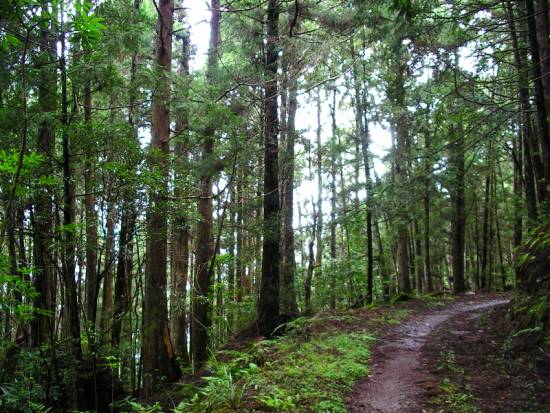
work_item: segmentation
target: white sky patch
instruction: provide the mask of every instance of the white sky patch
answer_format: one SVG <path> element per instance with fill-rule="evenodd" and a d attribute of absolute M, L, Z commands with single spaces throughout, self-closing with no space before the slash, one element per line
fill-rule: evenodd
<path fill-rule="evenodd" d="M 187 20 L 190 27 L 190 32 L 191 42 L 194 47 L 195 53 L 191 62 L 191 70 L 198 70 L 204 66 L 207 60 L 207 55 L 209 42 L 210 30 L 209 24 L 210 16 L 209 2 L 198 0 L 189 2 L 186 5 L 188 13 Z"/>

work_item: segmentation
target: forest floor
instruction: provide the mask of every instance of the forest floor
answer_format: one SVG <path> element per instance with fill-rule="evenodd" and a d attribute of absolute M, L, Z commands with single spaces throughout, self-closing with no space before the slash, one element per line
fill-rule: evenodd
<path fill-rule="evenodd" d="M 393 304 L 346 310 L 324 311 L 312 317 L 302 317 L 286 325 L 284 335 L 271 341 L 259 337 L 236 337 L 212 358 L 207 370 L 190 382 L 176 384 L 165 403 L 166 411 L 183 412 L 208 412 L 380 413 L 550 413 L 550 364 L 545 353 L 525 340 L 510 316 L 510 294 L 477 294 L 456 297 L 436 295 Z"/>
<path fill-rule="evenodd" d="M 373 349 L 368 376 L 358 382 L 348 400 L 349 412 L 354 413 L 403 413 L 408 412 L 437 413 L 550 413 L 550 372 L 547 365 L 535 362 L 540 356 L 539 349 L 532 347 L 514 348 L 509 313 L 509 298 L 502 295 L 472 295 L 460 297 L 455 301 L 438 309 L 433 308 L 418 312 L 400 324 L 389 329 Z"/>

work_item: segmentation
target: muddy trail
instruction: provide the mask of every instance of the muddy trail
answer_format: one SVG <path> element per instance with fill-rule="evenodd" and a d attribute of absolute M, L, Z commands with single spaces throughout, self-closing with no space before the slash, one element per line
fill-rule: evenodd
<path fill-rule="evenodd" d="M 440 309 L 427 310 L 414 316 L 409 320 L 389 330 L 375 350 L 371 362 L 371 370 L 369 376 L 359 382 L 349 400 L 349 412 L 354 413 L 395 413 L 422 412 L 423 396 L 422 383 L 429 381 L 430 377 L 422 368 L 421 350 L 436 329 L 446 322 L 454 318 L 467 319 L 476 319 L 484 312 L 490 309 L 510 302 L 507 298 L 491 296 L 466 296 Z"/>

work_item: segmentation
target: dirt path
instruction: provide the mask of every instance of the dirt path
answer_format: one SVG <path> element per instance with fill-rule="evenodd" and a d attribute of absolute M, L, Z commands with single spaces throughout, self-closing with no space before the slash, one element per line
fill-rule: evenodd
<path fill-rule="evenodd" d="M 369 377 L 359 382 L 350 398 L 349 409 L 350 413 L 394 413 L 419 412 L 419 396 L 421 392 L 419 385 L 427 379 L 426 373 L 420 370 L 420 363 L 421 349 L 428 339 L 431 333 L 443 323 L 456 316 L 475 317 L 492 307 L 508 303 L 508 299 L 497 298 L 493 297 L 465 297 L 441 309 L 428 311 L 415 316 L 411 319 L 390 330 L 375 351 L 371 361 L 371 372 Z"/>

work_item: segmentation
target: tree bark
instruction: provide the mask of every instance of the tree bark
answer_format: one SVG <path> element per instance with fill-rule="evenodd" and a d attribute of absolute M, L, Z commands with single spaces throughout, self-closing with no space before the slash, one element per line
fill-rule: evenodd
<path fill-rule="evenodd" d="M 317 200 L 316 205 L 317 209 L 316 242 L 316 256 L 315 271 L 317 279 L 322 279 L 323 253 L 323 209 L 322 205 L 323 193 L 322 158 L 322 150 L 321 135 L 322 131 L 321 118 L 321 103 L 320 90 L 318 89 L 316 97 L 317 129 L 316 127 L 316 159 L 317 181 Z"/>
<path fill-rule="evenodd" d="M 69 124 L 67 86 L 68 80 L 66 60 L 66 50 L 65 33 L 61 33 L 61 123 L 64 128 L 62 134 L 62 160 L 63 182 L 63 223 L 64 229 L 63 238 L 62 270 L 64 285 L 64 318 L 66 335 L 70 341 L 69 346 L 73 363 L 71 367 L 71 405 L 78 408 L 81 404 L 80 392 L 81 392 L 79 375 L 77 367 L 82 359 L 82 352 L 80 334 L 80 325 L 77 287 L 75 277 L 76 266 L 75 213 L 75 206 L 72 157 L 68 130 Z"/>
<path fill-rule="evenodd" d="M 366 303 L 371 304 L 373 300 L 373 247 L 372 224 L 372 182 L 370 174 L 369 145 L 368 126 L 365 122 L 366 114 L 365 100 L 361 88 L 362 82 L 357 65 L 355 63 L 353 72 L 354 76 L 355 102 L 355 122 L 357 139 L 360 144 L 365 176 L 365 184 L 366 198 L 365 202 L 366 210 L 366 265 L 367 269 L 366 296 Z"/>
<path fill-rule="evenodd" d="M 283 224 L 283 255 L 281 271 L 281 311 L 285 318 L 293 318 L 298 312 L 294 282 L 295 258 L 294 233 L 293 223 L 294 204 L 294 167 L 295 157 L 294 148 L 296 135 L 295 122 L 297 107 L 297 82 L 296 75 L 293 70 L 293 64 L 289 62 L 288 71 L 288 107 L 286 123 L 285 142 L 285 148 L 282 165 L 283 172 L 282 187 L 283 194 L 282 198 Z"/>
<path fill-rule="evenodd" d="M 107 205 L 106 234 L 105 245 L 105 253 L 104 266 L 102 274 L 103 282 L 102 308 L 101 313 L 101 332 L 106 332 L 110 329 L 113 313 L 113 274 L 115 258 L 115 238 L 116 216 L 117 214 L 114 203 L 108 200 Z"/>
<path fill-rule="evenodd" d="M 152 130 L 150 164 L 152 169 L 160 175 L 160 180 L 154 189 L 149 192 L 149 205 L 146 218 L 147 236 L 143 310 L 142 351 L 143 381 L 142 397 L 149 398 L 163 379 L 171 381 L 177 376 L 174 365 L 175 356 L 168 329 L 167 292 L 167 229 L 166 204 L 170 131 L 170 115 L 169 111 L 170 91 L 169 74 L 171 70 L 173 13 L 173 0 L 159 0 L 158 5 L 158 14 L 157 35 L 155 47 L 155 61 L 160 71 L 158 87 L 153 97 L 152 108 Z"/>
<path fill-rule="evenodd" d="M 549 74 L 545 70 L 550 66 L 550 62 L 541 60 L 546 57 L 550 58 L 550 49 L 548 49 L 548 4 L 540 6 L 541 9 L 546 11 L 544 15 L 537 14 L 535 9 L 533 0 L 525 0 L 526 11 L 527 15 L 527 23 L 532 61 L 531 66 L 534 89 L 535 106 L 537 110 L 539 131 L 539 141 L 542 148 L 542 158 L 544 177 L 544 199 L 540 202 L 548 202 L 547 198 L 550 191 L 550 129 L 548 121 L 548 108 L 546 104 L 547 97 L 550 101 L 550 91 L 545 93 L 544 83 L 550 88 L 550 83 Z M 539 0 L 540 4 L 544 3 Z"/>
<path fill-rule="evenodd" d="M 408 213 L 402 199 L 408 180 L 406 167 L 407 163 L 408 132 L 407 123 L 407 111 L 405 103 L 405 73 L 407 69 L 406 63 L 401 62 L 400 52 L 398 58 L 399 63 L 396 68 L 396 72 L 394 96 L 394 109 L 393 118 L 395 126 L 396 136 L 395 159 L 395 178 L 397 187 L 400 194 L 397 201 L 398 205 L 398 215 L 396 220 L 397 226 L 398 287 L 400 293 L 408 294 L 412 292 L 410 280 L 410 260 L 408 248 L 409 231 L 408 230 Z"/>
<path fill-rule="evenodd" d="M 528 224 L 536 219 L 537 214 L 537 193 L 534 186 L 538 188 L 539 198 L 544 199 L 544 177 L 542 163 L 540 156 L 536 139 L 534 135 L 531 117 L 531 106 L 529 93 L 527 58 L 525 49 L 519 47 L 519 41 L 518 32 L 515 25 L 516 17 L 511 2 L 507 2 L 507 11 L 515 65 L 518 73 L 518 98 L 520 109 L 520 121 L 521 127 L 520 131 L 521 145 L 523 149 L 525 169 L 524 170 L 524 176 L 525 200 L 528 220 Z"/>
<path fill-rule="evenodd" d="M 185 365 L 189 363 L 188 342 L 187 332 L 188 326 L 186 300 L 189 269 L 189 244 L 190 238 L 188 218 L 183 204 L 176 211 L 173 223 L 172 262 L 172 286 L 173 290 L 172 299 L 172 332 L 174 339 L 175 351 Z M 176 157 L 174 176 L 174 194 L 180 204 L 184 203 L 183 199 L 187 162 L 188 162 L 189 128 L 188 110 L 183 110 L 178 115 L 176 122 L 174 153 Z M 186 83 L 189 75 L 190 40 L 188 31 L 184 31 L 181 37 L 181 55 L 178 74 Z M 183 97 L 187 102 L 188 96 L 188 90 L 184 84 Z M 181 20 L 184 24 L 185 15 L 181 12 Z"/>
<path fill-rule="evenodd" d="M 52 192 L 47 186 L 41 186 L 35 195 L 32 227 L 34 268 L 33 275 L 33 285 L 38 294 L 33 303 L 34 307 L 50 313 L 54 311 L 56 292 L 56 278 L 54 269 L 53 248 L 54 226 L 51 218 L 53 213 Z M 51 160 L 54 155 L 55 139 L 55 125 L 51 115 L 56 112 L 57 102 L 57 78 L 54 63 L 50 58 L 49 50 L 55 43 L 49 27 L 44 27 L 41 32 L 40 55 L 40 80 L 38 90 L 38 107 L 44 118 L 38 126 L 37 151 L 45 158 L 38 171 L 41 176 L 50 176 L 53 172 Z M 54 337 L 53 317 L 40 312 L 31 320 L 31 341 L 33 346 L 38 347 Z"/>
<path fill-rule="evenodd" d="M 466 292 L 464 268 L 465 230 L 466 221 L 465 212 L 465 170 L 463 133 L 451 134 L 452 142 L 449 143 L 450 153 L 449 157 L 452 183 L 451 197 L 451 201 L 453 205 L 452 220 L 452 268 L 454 292 L 458 294 Z"/>
<path fill-rule="evenodd" d="M 204 171 L 199 180 L 199 198 L 197 204 L 197 208 L 200 219 L 197 225 L 196 256 L 196 271 L 193 291 L 192 346 L 194 368 L 200 368 L 207 361 L 208 355 L 207 349 L 208 345 L 208 329 L 211 324 L 210 313 L 210 302 L 209 295 L 212 278 L 211 260 L 213 259 L 214 250 L 212 242 L 212 224 L 213 220 L 212 189 L 213 171 L 209 164 L 212 160 L 216 127 L 213 123 L 206 128 L 202 146 L 202 160 Z M 211 5 L 210 38 L 207 67 L 207 77 L 211 83 L 215 81 L 214 77 L 218 61 L 220 37 L 220 23 L 221 13 L 219 0 L 212 0 Z"/>
<path fill-rule="evenodd" d="M 489 226 L 490 214 L 490 201 L 491 173 L 489 169 L 486 175 L 485 180 L 485 190 L 483 210 L 482 238 L 481 265 L 481 276 L 480 285 L 482 289 L 490 289 L 489 247 L 490 239 L 490 230 Z M 486 166 L 490 169 L 492 166 Z M 490 147 L 488 152 L 491 152 Z M 489 144 L 491 147 L 491 142 Z"/>
<path fill-rule="evenodd" d="M 258 325 L 260 333 L 265 336 L 270 337 L 280 321 L 279 304 L 279 213 L 278 146 L 278 86 L 277 81 L 278 59 L 278 37 L 279 4 L 278 0 L 268 0 L 267 11 L 267 32 L 265 61 L 264 110 L 264 169 L 263 192 L 263 240 L 260 294 L 258 305 Z"/>
<path fill-rule="evenodd" d="M 306 315 L 312 314 L 311 294 L 312 286 L 313 275 L 315 266 L 315 262 L 314 245 L 317 232 L 316 230 L 317 220 L 317 216 L 314 212 L 313 217 L 313 222 L 311 228 L 311 238 L 308 244 L 308 263 L 306 275 L 304 283 L 304 311 Z"/>
<path fill-rule="evenodd" d="M 330 154 L 330 174 L 331 178 L 330 183 L 331 198 L 330 201 L 331 205 L 330 220 L 330 252 L 331 264 L 332 266 L 336 265 L 337 250 L 336 239 L 336 234 L 337 224 L 336 220 L 337 212 L 337 200 L 338 196 L 336 187 L 337 183 L 337 163 L 336 154 L 337 150 L 336 146 L 338 129 L 337 131 L 336 116 L 336 95 L 337 91 L 334 87 L 332 95 L 333 95 L 332 104 L 330 107 L 331 118 L 332 124 L 331 123 L 332 132 Z M 334 290 L 335 283 L 334 276 L 331 276 L 331 289 Z"/>
<path fill-rule="evenodd" d="M 98 246 L 97 223 L 97 215 L 95 209 L 96 204 L 95 165 L 92 157 L 88 156 L 85 161 L 84 168 L 85 205 L 86 255 L 86 319 L 90 333 L 89 339 L 93 348 L 95 340 L 95 327 L 97 311 L 97 301 L 99 289 L 98 264 L 97 254 Z M 91 108 L 92 104 L 92 94 L 89 80 L 87 80 L 84 86 L 84 121 L 90 132 L 91 128 L 92 114 Z"/>

